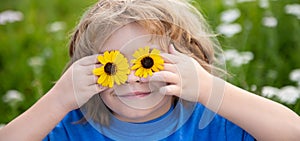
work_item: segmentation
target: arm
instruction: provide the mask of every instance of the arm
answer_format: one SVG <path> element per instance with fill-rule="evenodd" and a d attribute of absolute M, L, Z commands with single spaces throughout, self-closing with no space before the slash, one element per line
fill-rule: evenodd
<path fill-rule="evenodd" d="M 300 137 L 300 117 L 295 113 L 286 107 L 280 104 L 259 96 L 239 88 L 229 83 L 224 81 L 224 86 L 224 91 L 220 93 L 217 97 L 212 95 L 217 93 L 209 93 L 205 95 L 200 96 L 199 102 L 204 104 L 207 107 L 213 110 L 222 116 L 235 123 L 255 137 L 258 140 L 298 140 Z M 208 104 L 208 101 L 214 101 L 214 99 L 209 100 L 209 97 L 214 97 L 220 99 L 218 96 L 222 96 L 223 92 L 223 96 L 219 108 L 215 108 L 217 104 L 213 103 Z M 224 80 L 219 79 L 218 81 L 222 81 Z"/>
<path fill-rule="evenodd" d="M 12 121 L 0 130 L 0 140 L 11 141 L 21 140 L 28 141 L 35 141 L 41 140 L 54 128 L 57 123 L 61 121 L 66 114 L 70 111 L 78 108 L 86 102 L 95 94 L 101 92 L 105 88 L 99 88 L 96 82 L 96 77 L 91 73 L 95 65 L 97 56 L 93 55 L 81 59 L 76 62 L 67 70 L 50 91 L 46 94 L 40 99 L 30 108 L 18 117 Z"/>
<path fill-rule="evenodd" d="M 58 102 L 57 97 L 57 93 L 50 91 L 45 95 L 36 103 L 29 109 L 0 130 L 0 140 L 15 141 L 15 140 L 34 141 L 42 140 L 55 126 L 55 125 L 70 111 L 66 109 Z"/>
<path fill-rule="evenodd" d="M 163 54 L 165 61 L 165 70 L 154 74 L 154 80 L 165 80 L 170 84 L 160 89 L 161 93 L 169 95 L 174 95 L 183 99 L 190 101 L 200 102 L 208 108 L 236 124 L 248 132 L 258 140 L 298 140 L 300 137 L 300 117 L 294 112 L 280 104 L 254 94 L 239 88 L 227 82 L 212 75 L 205 70 L 192 58 L 178 52 L 171 45 L 169 50 L 171 54 Z"/>

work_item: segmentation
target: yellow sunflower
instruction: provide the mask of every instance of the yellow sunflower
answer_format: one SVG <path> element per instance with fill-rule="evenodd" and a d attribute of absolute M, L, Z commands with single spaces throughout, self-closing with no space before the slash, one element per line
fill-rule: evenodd
<path fill-rule="evenodd" d="M 133 66 L 131 68 L 132 70 L 136 70 L 135 75 L 139 77 L 144 77 L 145 79 L 148 75 L 152 76 L 153 74 L 153 72 L 158 72 L 159 70 L 163 70 L 164 68 L 163 63 L 164 65 L 164 61 L 160 55 L 160 51 L 156 49 L 152 49 L 151 53 L 150 51 L 150 47 L 148 46 L 147 46 L 143 48 L 139 48 L 133 55 L 134 59 L 131 60 L 131 63 L 133 63 Z"/>
<path fill-rule="evenodd" d="M 114 86 L 114 81 L 118 85 L 125 83 L 128 77 L 129 72 L 130 74 L 129 65 L 127 59 L 118 51 L 105 51 L 103 55 L 99 55 L 98 57 L 98 61 L 103 65 L 99 68 L 95 68 L 93 71 L 93 74 L 99 77 L 97 81 L 97 83 L 103 85 L 101 86 L 106 86 L 110 87 L 110 88 Z"/>

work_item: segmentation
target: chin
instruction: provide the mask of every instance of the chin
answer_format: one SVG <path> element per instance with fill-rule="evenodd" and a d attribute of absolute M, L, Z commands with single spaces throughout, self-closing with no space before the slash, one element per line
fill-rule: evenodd
<path fill-rule="evenodd" d="M 123 121 L 130 122 L 143 122 L 148 121 L 152 119 L 152 116 L 154 112 L 154 110 L 150 109 L 142 109 L 144 110 L 138 109 L 130 109 L 129 111 L 129 108 L 126 112 L 118 113 L 120 114 L 115 113 L 115 116 L 119 119 Z"/>
<path fill-rule="evenodd" d="M 169 110 L 171 103 L 171 99 L 170 97 L 166 97 L 162 100 L 156 105 L 150 108 L 144 109 L 139 109 L 133 108 L 125 104 L 120 101 L 111 103 L 109 103 L 113 101 L 108 101 L 104 100 L 104 103 L 108 106 L 115 116 L 117 118 L 120 120 L 127 122 L 133 122 L 135 123 L 148 121 L 156 118 L 162 115 L 167 111 Z"/>

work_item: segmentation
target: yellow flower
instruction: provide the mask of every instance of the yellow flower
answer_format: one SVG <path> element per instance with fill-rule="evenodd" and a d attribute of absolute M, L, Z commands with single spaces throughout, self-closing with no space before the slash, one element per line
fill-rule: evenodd
<path fill-rule="evenodd" d="M 148 75 L 152 76 L 153 74 L 153 72 L 157 72 L 164 69 L 163 65 L 164 63 L 164 61 L 160 55 L 160 51 L 156 49 L 153 49 L 149 54 L 150 48 L 151 47 L 147 46 L 143 48 L 139 48 L 133 55 L 134 58 L 135 56 L 135 59 L 132 59 L 131 62 L 134 65 L 130 68 L 133 70 L 136 70 L 135 75 L 139 77 L 144 77 L 145 79 Z"/>
<path fill-rule="evenodd" d="M 99 77 L 97 81 L 97 83 L 103 85 L 101 86 L 106 86 L 110 87 L 110 88 L 114 86 L 114 81 L 118 85 L 125 83 L 128 77 L 129 72 L 130 74 L 129 65 L 127 59 L 118 51 L 105 51 L 103 55 L 99 55 L 98 57 L 98 61 L 103 65 L 99 68 L 95 68 L 93 71 L 93 74 Z"/>

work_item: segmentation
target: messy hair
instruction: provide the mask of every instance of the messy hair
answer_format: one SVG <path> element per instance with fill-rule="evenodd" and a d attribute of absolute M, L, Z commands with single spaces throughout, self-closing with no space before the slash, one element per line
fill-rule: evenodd
<path fill-rule="evenodd" d="M 100 0 L 99 2 L 90 7 L 81 19 L 71 36 L 69 47 L 69 54 L 71 58 L 67 67 L 71 66 L 75 61 L 86 56 L 99 53 L 98 51 L 102 48 L 108 38 L 120 27 L 132 22 L 136 23 L 142 27 L 151 34 L 168 37 L 170 40 L 166 41 L 161 39 L 159 43 L 162 48 L 166 50 L 171 41 L 175 45 L 175 49 L 194 58 L 204 69 L 211 73 L 219 69 L 214 64 L 216 61 L 216 52 L 219 47 L 215 35 L 210 30 L 202 14 L 188 2 L 183 0 Z M 104 125 L 109 125 L 109 109 L 105 106 L 98 93 L 82 107 L 85 111 L 85 120 L 91 119 L 95 122 Z"/>

